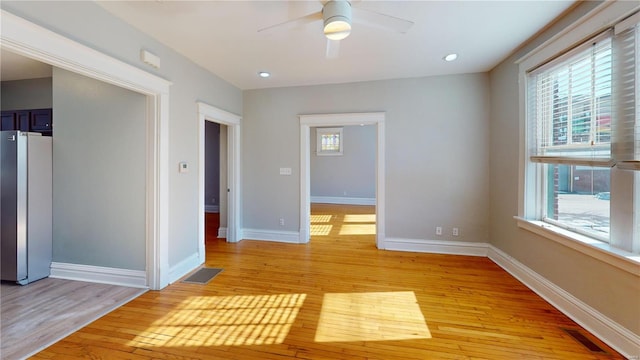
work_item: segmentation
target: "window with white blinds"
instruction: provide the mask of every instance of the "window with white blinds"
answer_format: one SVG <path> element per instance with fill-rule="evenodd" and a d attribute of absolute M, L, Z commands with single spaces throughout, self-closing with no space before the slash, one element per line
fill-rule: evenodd
<path fill-rule="evenodd" d="M 608 243 L 611 247 L 637 254 L 640 250 L 640 73 L 640 13 L 636 12 L 606 30 L 539 65 L 531 64 L 521 73 L 525 80 L 525 114 L 527 134 L 527 162 L 525 174 L 524 200 L 527 219 L 545 222 L 573 233 Z"/>
<path fill-rule="evenodd" d="M 612 32 L 609 31 L 593 40 L 589 41 L 568 53 L 530 72 L 528 78 L 529 91 L 528 106 L 531 131 L 535 135 L 532 161 L 554 163 L 565 163 L 592 166 L 611 166 L 612 96 Z"/>

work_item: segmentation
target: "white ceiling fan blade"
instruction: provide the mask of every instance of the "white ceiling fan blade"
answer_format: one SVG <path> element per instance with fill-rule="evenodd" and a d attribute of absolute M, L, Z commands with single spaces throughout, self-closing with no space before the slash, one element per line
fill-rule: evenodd
<path fill-rule="evenodd" d="M 339 53 L 340 44 L 340 40 L 333 40 L 327 39 L 326 56 L 327 59 L 334 59 L 338 57 Z"/>
<path fill-rule="evenodd" d="M 281 28 L 283 30 L 294 28 L 300 26 L 305 25 L 314 21 L 321 20 L 323 19 L 322 12 L 316 12 L 294 19 L 290 20 L 263 28 L 259 29 L 258 32 L 263 32 L 272 30 L 277 28 Z"/>
<path fill-rule="evenodd" d="M 363 23 L 369 26 L 395 31 L 401 33 L 405 33 L 413 26 L 414 22 L 389 15 L 380 13 L 373 11 L 354 7 L 352 8 L 353 16 L 353 21 Z"/>

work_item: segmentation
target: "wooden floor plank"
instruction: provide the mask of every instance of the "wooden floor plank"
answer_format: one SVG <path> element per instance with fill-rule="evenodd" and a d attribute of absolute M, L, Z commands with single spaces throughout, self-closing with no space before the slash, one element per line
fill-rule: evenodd
<path fill-rule="evenodd" d="M 35 360 L 76 357 L 102 358 L 121 357 L 152 359 L 383 359 L 623 359 L 616 352 L 602 344 L 608 354 L 594 354 L 565 334 L 563 327 L 584 330 L 487 258 L 385 251 L 376 250 L 375 235 L 371 233 L 374 207 L 312 204 L 312 220 L 323 227 L 322 235 L 314 235 L 307 245 L 244 240 L 233 245 L 208 234 L 206 242 L 206 266 L 225 268 L 214 280 L 205 285 L 175 283 L 160 291 L 150 291 L 128 303 L 34 356 Z M 409 299 L 405 294 L 413 294 L 413 305 L 421 314 L 411 314 L 409 302 L 403 307 L 393 307 L 394 298 L 400 303 Z M 368 336 L 407 333 L 404 338 L 389 340 L 368 340 Z M 327 342 L 317 336 L 319 329 L 324 329 L 332 335 Z M 422 320 L 428 332 L 421 327 L 411 328 Z"/>

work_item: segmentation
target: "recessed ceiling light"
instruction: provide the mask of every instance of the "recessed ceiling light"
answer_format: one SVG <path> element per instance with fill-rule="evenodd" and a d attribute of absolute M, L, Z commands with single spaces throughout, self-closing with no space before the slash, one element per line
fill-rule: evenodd
<path fill-rule="evenodd" d="M 268 72 L 264 71 L 260 71 L 259 73 L 258 71 L 258 75 L 263 78 L 266 78 L 270 77 L 271 74 Z"/>
<path fill-rule="evenodd" d="M 444 58 L 444 60 L 449 62 L 453 61 L 457 59 L 458 55 L 454 53 L 453 53 L 446 55 Z"/>

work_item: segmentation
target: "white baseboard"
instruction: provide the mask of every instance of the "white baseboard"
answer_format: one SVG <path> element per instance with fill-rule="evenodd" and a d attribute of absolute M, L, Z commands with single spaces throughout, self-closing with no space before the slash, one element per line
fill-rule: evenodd
<path fill-rule="evenodd" d="M 146 272 L 141 270 L 134 270 L 115 268 L 87 265 L 67 263 L 52 262 L 51 267 L 51 272 L 50 277 L 71 280 L 83 281 L 141 288 L 148 288 L 146 276 Z"/>
<path fill-rule="evenodd" d="M 173 283 L 177 281 L 189 273 L 203 264 L 200 260 L 198 255 L 199 254 L 195 253 L 175 265 L 170 267 L 169 274 L 169 284 Z"/>
<path fill-rule="evenodd" d="M 219 213 L 219 205 L 205 205 L 205 207 L 204 208 L 206 213 Z"/>
<path fill-rule="evenodd" d="M 458 241 L 436 240 L 412 239 L 390 238 L 385 238 L 384 245 L 385 250 L 402 251 L 428 253 L 474 256 L 479 256 L 486 257 L 487 255 L 488 243 L 462 242 Z"/>
<path fill-rule="evenodd" d="M 570 318 L 626 357 L 630 359 L 640 359 L 640 337 L 599 312 L 548 280 L 494 246 L 489 245 L 488 255 L 490 259 Z"/>
<path fill-rule="evenodd" d="M 242 229 L 242 235 L 243 235 L 242 239 L 255 240 L 259 240 L 280 242 L 291 243 L 296 243 L 296 244 L 300 242 L 299 236 L 299 232 L 291 231 L 275 231 L 269 230 L 247 229 Z"/>
<path fill-rule="evenodd" d="M 310 196 L 310 202 L 313 203 L 341 204 L 352 205 L 376 205 L 376 198 L 367 198 L 345 197 L 339 197 L 317 196 Z"/>
<path fill-rule="evenodd" d="M 219 227 L 218 232 L 218 238 L 225 238 L 226 240 L 227 234 L 227 228 L 225 227 Z"/>

